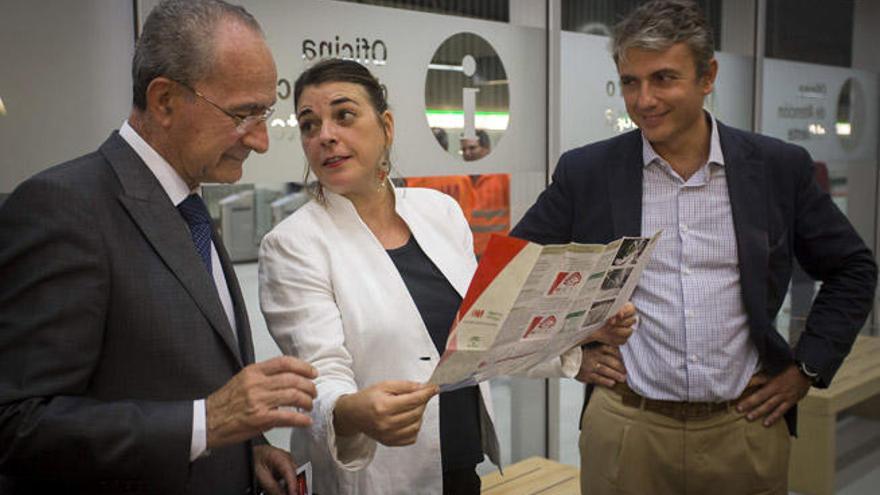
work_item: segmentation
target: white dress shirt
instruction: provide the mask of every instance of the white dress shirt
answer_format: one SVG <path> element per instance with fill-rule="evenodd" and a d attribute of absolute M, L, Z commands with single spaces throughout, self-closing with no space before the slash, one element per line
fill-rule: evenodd
<path fill-rule="evenodd" d="M 200 186 L 192 191 L 180 176 L 166 160 L 157 152 L 125 121 L 119 131 L 119 135 L 132 147 L 135 152 L 144 162 L 157 179 L 173 204 L 177 206 L 193 193 L 200 194 Z M 211 244 L 211 259 L 213 276 L 219 297 L 233 332 L 237 335 L 234 309 L 231 297 L 215 245 Z M 194 460 L 206 452 L 206 420 L 205 399 L 194 400 L 193 417 L 193 427 L 191 444 L 190 461 Z"/>
<path fill-rule="evenodd" d="M 751 341 L 741 290 L 737 248 L 723 156 L 715 118 L 711 118 L 710 152 L 706 164 L 686 181 L 658 154 L 643 136 L 643 159 L 642 232 L 649 235 L 661 229 L 663 233 L 632 297 L 640 316 L 637 328 L 621 351 L 628 371 L 627 380 L 633 390 L 647 398 L 680 401 L 718 401 L 734 399 L 739 396 L 758 367 L 757 349 Z"/>

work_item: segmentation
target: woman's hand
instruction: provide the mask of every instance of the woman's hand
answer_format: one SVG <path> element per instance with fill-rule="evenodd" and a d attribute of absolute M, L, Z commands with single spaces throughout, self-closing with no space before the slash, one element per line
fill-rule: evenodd
<path fill-rule="evenodd" d="M 384 381 L 350 395 L 343 395 L 337 400 L 334 410 L 334 427 L 338 436 L 351 436 L 359 433 L 363 433 L 386 446 L 403 446 L 415 443 L 420 429 L 425 408 L 429 400 L 440 391 L 436 385 L 428 385 L 405 381 Z"/>
<path fill-rule="evenodd" d="M 581 343 L 582 345 L 592 342 L 599 342 L 614 346 L 620 346 L 626 343 L 633 331 L 633 326 L 636 322 L 636 308 L 631 302 L 627 302 L 615 315 L 608 319 L 604 325 L 598 330 L 594 332 Z"/>

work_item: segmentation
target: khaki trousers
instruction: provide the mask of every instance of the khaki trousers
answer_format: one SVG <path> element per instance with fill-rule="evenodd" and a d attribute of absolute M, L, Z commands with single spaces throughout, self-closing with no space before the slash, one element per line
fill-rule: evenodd
<path fill-rule="evenodd" d="M 787 495 L 787 477 L 790 442 L 785 421 L 779 421 L 771 427 L 764 427 L 760 421 L 750 422 L 733 408 L 699 420 L 679 420 L 624 404 L 617 393 L 602 387 L 596 387 L 583 417 L 579 445 L 581 460 L 581 491 L 583 495 L 766 495 Z"/>

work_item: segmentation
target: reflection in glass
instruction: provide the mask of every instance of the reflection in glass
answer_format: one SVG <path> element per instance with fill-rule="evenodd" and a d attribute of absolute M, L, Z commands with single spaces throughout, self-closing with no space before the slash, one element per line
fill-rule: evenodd
<path fill-rule="evenodd" d="M 405 178 L 398 182 L 398 186 L 431 188 L 447 194 L 457 201 L 472 230 L 475 255 L 479 258 L 484 252 L 492 234 L 506 235 L 511 227 L 510 200 L 510 174 L 481 174 L 479 175 L 458 175 Z"/>
<path fill-rule="evenodd" d="M 837 102 L 837 109 L 835 125 L 835 132 L 840 140 L 842 147 L 846 150 L 853 150 L 858 144 L 860 133 L 864 119 L 864 94 L 858 80 L 853 78 L 848 78 L 842 87 Z"/>
<path fill-rule="evenodd" d="M 425 89 L 426 117 L 437 142 L 444 150 L 459 159 L 466 161 L 479 160 L 490 154 L 509 125 L 509 93 L 507 75 L 502 62 L 494 49 L 487 40 L 473 33 L 463 32 L 447 38 L 436 51 L 428 67 Z"/>

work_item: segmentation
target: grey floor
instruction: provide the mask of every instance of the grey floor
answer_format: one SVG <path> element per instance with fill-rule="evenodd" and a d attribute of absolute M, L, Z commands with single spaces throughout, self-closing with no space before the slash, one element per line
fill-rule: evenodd
<path fill-rule="evenodd" d="M 854 417 L 845 417 L 838 423 L 838 441 L 836 493 L 840 495 L 880 495 L 880 422 Z M 243 290 L 250 316 L 257 359 L 262 360 L 279 355 L 279 351 L 269 335 L 264 321 L 260 315 L 257 289 L 258 285 L 257 267 L 256 263 L 237 264 L 236 271 Z M 573 381 L 561 382 L 560 462 L 578 466 L 577 437 L 577 420 L 583 395 L 581 386 Z M 499 379 L 492 382 L 493 400 L 496 418 L 496 427 L 502 447 L 502 464 L 508 464 L 512 461 L 509 446 L 513 444 L 510 418 L 511 398 L 511 380 Z M 270 441 L 277 446 L 287 448 L 289 444 L 289 430 L 277 429 L 266 434 Z M 493 466 L 486 461 L 478 469 L 482 475 L 493 470 Z"/>

